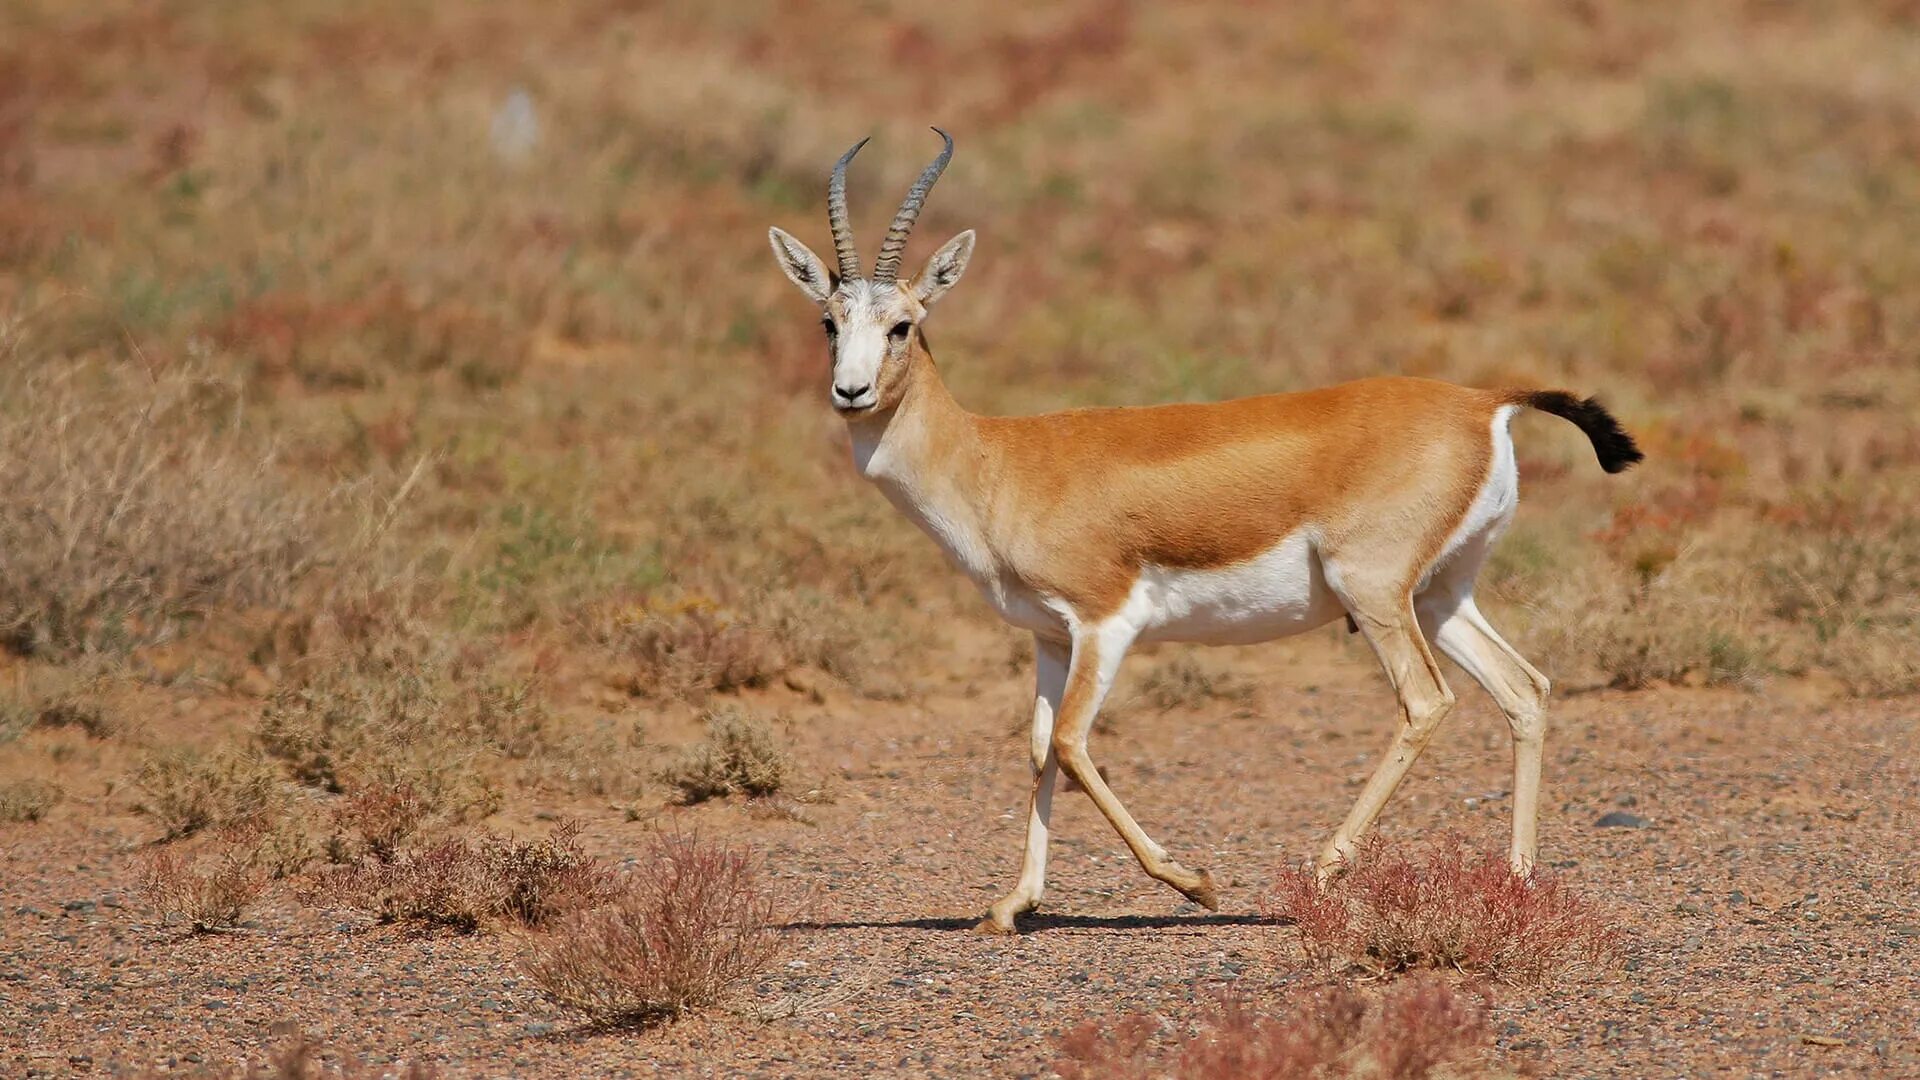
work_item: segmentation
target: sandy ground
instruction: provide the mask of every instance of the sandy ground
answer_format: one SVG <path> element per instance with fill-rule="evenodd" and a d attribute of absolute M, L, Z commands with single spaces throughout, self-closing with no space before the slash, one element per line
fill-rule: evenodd
<path fill-rule="evenodd" d="M 427 1055 L 456 1075 L 1047 1076 L 1055 1035 L 1094 1015 L 1146 1008 L 1178 1021 L 1227 991 L 1257 999 L 1314 975 L 1290 929 L 1259 917 L 1259 895 L 1275 866 L 1310 854 L 1346 809 L 1392 720 L 1390 697 L 1351 649 L 1322 642 L 1229 654 L 1260 689 L 1250 702 L 1124 712 L 1093 747 L 1116 789 L 1152 834 L 1187 863 L 1210 865 L 1223 888 L 1222 911 L 1208 915 L 1142 875 L 1084 796 L 1060 798 L 1050 895 L 1023 937 L 993 939 L 967 930 L 1017 870 L 1027 784 L 1022 735 L 1013 729 L 1029 677 L 997 662 L 925 687 L 908 705 L 829 695 L 820 706 L 788 702 L 798 757 L 834 794 L 797 822 L 715 803 L 632 823 L 606 805 L 540 808 L 584 817 L 593 849 L 616 859 L 661 822 L 758 843 L 776 874 L 813 895 L 781 968 L 735 1008 L 646 1033 L 583 1030 L 514 973 L 512 936 L 419 936 L 275 898 L 241 932 L 197 936 L 157 925 L 129 894 L 132 854 L 155 833 L 149 821 L 67 810 L 43 825 L 0 828 L 0 1074 L 104 1074 L 118 1067 L 228 1065 L 297 1029 L 371 1061 Z M 1563 1076 L 1920 1075 L 1920 771 L 1912 764 L 1916 702 L 1823 701 L 1805 688 L 1781 685 L 1759 692 L 1688 690 L 1564 695 L 1553 711 L 1542 858 L 1624 927 L 1631 943 L 1619 969 L 1543 989 L 1495 987 L 1496 1068 Z M 1508 816 L 1507 739 L 1497 712 L 1461 679 L 1463 705 L 1388 812 L 1382 829 L 1395 842 L 1454 828 L 1488 849 L 1502 849 Z M 544 827 L 524 810 L 493 824 L 525 833 Z M 1615 809 L 1645 820 L 1644 827 L 1597 827 Z"/>

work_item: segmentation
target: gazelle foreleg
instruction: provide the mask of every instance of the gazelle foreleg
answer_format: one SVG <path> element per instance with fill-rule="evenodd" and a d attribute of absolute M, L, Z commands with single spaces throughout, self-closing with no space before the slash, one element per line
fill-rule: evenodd
<path fill-rule="evenodd" d="M 1097 769 L 1087 749 L 1089 733 L 1098 710 L 1137 631 L 1115 619 L 1099 626 L 1076 628 L 1067 685 L 1051 742 L 1062 770 L 1080 784 L 1123 839 L 1146 873 L 1209 909 L 1217 909 L 1217 895 L 1209 873 L 1186 869 L 1148 836 L 1117 798 Z"/>
<path fill-rule="evenodd" d="M 1013 890 L 990 907 L 988 917 L 975 928 L 987 932 L 1013 932 L 1015 917 L 1034 909 L 1043 896 L 1048 855 L 1051 804 L 1059 765 L 1052 744 L 1055 721 L 1065 689 L 1071 653 L 1069 645 L 1035 637 L 1036 688 L 1030 746 L 1033 782 L 1024 855 L 1020 877 Z"/>
<path fill-rule="evenodd" d="M 1461 598 L 1452 611 L 1439 617 L 1430 633 L 1436 645 L 1487 690 L 1507 719 L 1513 739 L 1513 833 L 1509 864 L 1516 874 L 1529 875 L 1535 863 L 1539 789 L 1549 681 L 1492 630 L 1469 596 Z"/>
<path fill-rule="evenodd" d="M 1327 844 L 1316 865 L 1322 879 L 1338 871 L 1346 863 L 1453 706 L 1455 698 L 1443 680 L 1416 619 L 1409 597 L 1403 592 L 1391 601 L 1362 602 L 1345 596 L 1351 614 L 1379 658 L 1399 699 L 1402 717 L 1390 745 L 1344 821 Z"/>

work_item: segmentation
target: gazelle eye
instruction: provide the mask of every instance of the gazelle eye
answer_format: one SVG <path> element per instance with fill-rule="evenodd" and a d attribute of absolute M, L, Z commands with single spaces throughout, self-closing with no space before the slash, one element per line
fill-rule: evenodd
<path fill-rule="evenodd" d="M 889 336 L 896 341 L 904 341 L 911 329 L 911 322 L 903 321 L 894 325 L 889 332 Z"/>

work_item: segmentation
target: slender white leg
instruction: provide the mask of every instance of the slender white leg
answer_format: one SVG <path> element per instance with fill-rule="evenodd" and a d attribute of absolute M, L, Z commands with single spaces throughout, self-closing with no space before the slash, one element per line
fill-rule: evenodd
<path fill-rule="evenodd" d="M 1536 861 L 1539 793 L 1546 706 L 1551 683 L 1496 634 L 1468 596 L 1430 631 L 1436 646 L 1478 682 L 1495 701 L 1507 719 L 1513 739 L 1513 828 L 1510 864 L 1515 873 L 1530 874 Z"/>
<path fill-rule="evenodd" d="M 1015 917 L 1032 910 L 1043 897 L 1048 856 L 1050 812 L 1059 764 L 1051 746 L 1055 720 L 1065 688 L 1070 660 L 1069 646 L 1035 637 L 1036 687 L 1030 746 L 1033 781 L 1024 856 L 1019 880 L 1012 891 L 990 907 L 988 919 L 980 928 L 1004 932 L 1012 931 Z"/>
<path fill-rule="evenodd" d="M 1349 609 L 1375 651 L 1399 699 L 1402 716 L 1391 743 L 1346 818 L 1323 850 L 1316 867 L 1323 880 L 1345 865 L 1426 746 L 1432 734 L 1451 711 L 1455 698 L 1440 674 L 1406 596 L 1390 601 L 1358 602 L 1348 598 Z"/>

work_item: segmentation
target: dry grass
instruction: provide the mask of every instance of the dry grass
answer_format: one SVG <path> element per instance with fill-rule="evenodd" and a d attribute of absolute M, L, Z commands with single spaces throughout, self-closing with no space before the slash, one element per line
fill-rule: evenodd
<path fill-rule="evenodd" d="M 1137 701 L 1162 712 L 1178 709 L 1195 709 L 1212 702 L 1222 702 L 1244 706 L 1252 700 L 1256 688 L 1234 675 L 1212 666 L 1189 651 L 1154 664 L 1140 679 L 1129 703 Z"/>
<path fill-rule="evenodd" d="M 521 962 L 523 972 L 554 1001 L 602 1025 L 634 1025 L 675 1018 L 717 1002 L 768 970 L 783 946 L 776 924 L 790 914 L 786 901 L 766 883 L 761 863 L 751 852 L 683 836 L 659 836 L 622 881 L 610 905 L 568 917 L 547 934 L 535 939 Z"/>
<path fill-rule="evenodd" d="M 392 863 L 399 857 L 403 846 L 429 817 L 430 808 L 409 785 L 370 786 L 345 798 L 333 809 L 334 837 L 328 844 L 336 862 L 350 862 L 360 857 L 369 857 L 381 863 Z"/>
<path fill-rule="evenodd" d="M 0 645 L 22 655 L 60 656 L 121 651 L 171 638 L 219 607 L 283 603 L 315 557 L 316 516 L 312 501 L 290 493 L 246 429 L 246 411 L 237 385 L 185 369 L 157 375 L 134 370 L 45 365 L 15 369 L 0 385 Z M 21 363 L 0 342 L 0 362 Z"/>
<path fill-rule="evenodd" d="M 1561 882 L 1538 872 L 1529 880 L 1512 874 L 1502 856 L 1469 852 L 1456 836 L 1412 854 L 1377 841 L 1367 844 L 1346 872 L 1322 887 L 1311 868 L 1292 868 L 1280 874 L 1262 902 L 1266 913 L 1293 922 L 1309 958 L 1380 978 L 1422 968 L 1450 969 L 1511 983 L 1534 983 L 1605 964 L 1617 951 L 1622 941 L 1604 914 Z"/>
<path fill-rule="evenodd" d="M 384 1080 L 390 1076 L 399 1080 L 436 1080 L 443 1075 L 435 1063 L 417 1055 L 396 1072 L 392 1068 L 364 1065 L 326 1050 L 318 1043 L 302 1036 L 289 1040 L 272 1051 L 265 1061 L 242 1064 L 225 1069 L 199 1070 L 192 1074 L 205 1080 Z M 180 1075 L 177 1071 L 143 1071 L 124 1074 L 136 1080 L 159 1080 Z"/>
<path fill-rule="evenodd" d="M 706 713 L 707 738 L 685 750 L 660 770 L 660 779 L 678 790 L 682 803 L 691 804 L 737 794 L 755 798 L 777 795 L 787 785 L 792 768 L 791 758 L 766 722 L 736 707 L 725 707 Z"/>
<path fill-rule="evenodd" d="M 260 827 L 282 816 L 288 803 L 276 768 L 255 752 L 227 747 L 210 753 L 183 747 L 156 751 L 148 755 L 135 773 L 134 783 L 141 793 L 140 809 L 161 824 L 168 838 L 188 836 L 210 828 Z"/>
<path fill-rule="evenodd" d="M 107 739 L 123 733 L 128 726 L 125 718 L 110 707 L 105 699 L 106 689 L 116 673 L 105 665 L 81 663 L 65 666 L 30 664 L 16 669 L 8 685 L 0 686 L 0 743 L 31 728 L 77 730 L 94 739 Z"/>
<path fill-rule="evenodd" d="M 258 846 L 241 840 L 228 840 L 198 852 L 172 846 L 153 849 L 140 859 L 136 888 L 144 903 L 166 922 L 185 921 L 197 932 L 210 932 L 239 926 L 247 911 L 265 895 L 273 878 L 269 869 L 260 863 Z"/>
<path fill-rule="evenodd" d="M 1200 1017 L 1191 1031 L 1168 1036 L 1154 1018 L 1135 1013 L 1108 1023 L 1088 1023 L 1060 1037 L 1054 1068 L 1064 1080 L 1207 1080 L 1223 1076 L 1244 1080 L 1290 1080 L 1307 1077 L 1395 1080 L 1482 1075 L 1492 1037 L 1485 1000 L 1454 988 L 1436 976 L 1395 983 L 1374 1000 L 1349 987 L 1335 986 L 1297 992 L 1268 1007 L 1233 1000 Z"/>
<path fill-rule="evenodd" d="M 488 759 L 527 758 L 542 749 L 550 733 L 550 719 L 534 682 L 501 680 L 482 660 L 447 656 L 430 646 L 384 648 L 318 673 L 307 682 L 278 691 L 264 708 L 257 734 L 264 751 L 285 762 L 298 781 L 333 793 L 405 787 L 433 813 L 460 820 L 483 818 L 499 807 L 499 785 L 487 768 Z"/>
<path fill-rule="evenodd" d="M 32 823 L 42 820 L 64 797 L 64 790 L 54 782 L 31 778 L 0 781 L 0 824 Z"/>
<path fill-rule="evenodd" d="M 365 911 L 383 922 L 447 928 L 466 933 L 503 922 L 531 928 L 545 925 L 567 913 L 603 903 L 614 893 L 614 873 L 580 847 L 578 823 L 562 823 L 543 841 L 518 841 L 489 834 L 476 841 L 463 837 L 449 837 L 423 847 L 320 871 L 308 894 L 317 902 Z"/>

